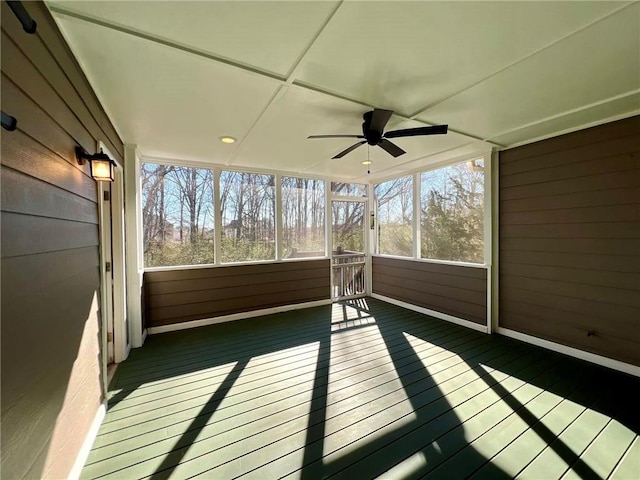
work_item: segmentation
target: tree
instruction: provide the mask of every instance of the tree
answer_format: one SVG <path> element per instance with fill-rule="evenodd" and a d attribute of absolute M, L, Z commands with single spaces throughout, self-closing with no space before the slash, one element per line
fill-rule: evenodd
<path fill-rule="evenodd" d="M 191 264 L 214 263 L 213 236 L 213 172 L 209 169 L 169 166 L 144 163 L 141 170 L 141 177 L 143 196 L 144 254 L 146 266 L 185 265 Z"/>
<path fill-rule="evenodd" d="M 484 262 L 483 199 L 483 172 L 470 169 L 465 162 L 431 172 L 423 173 L 421 179 L 422 186 L 421 197 L 421 249 L 423 258 L 428 258 L 479 263 Z"/>
<path fill-rule="evenodd" d="M 223 227 L 222 238 L 222 262 L 275 259 L 275 177 L 271 175 L 266 175 L 236 172 L 222 172 L 220 177 L 221 191 L 221 215 Z"/>
<path fill-rule="evenodd" d="M 374 192 L 377 201 L 378 253 L 406 256 L 413 256 L 413 176 L 406 176 L 376 185 Z"/>
<path fill-rule="evenodd" d="M 325 223 L 325 183 L 321 180 L 292 177 L 282 177 L 282 216 L 283 256 L 289 258 L 293 256 L 314 255 L 323 255 L 325 247 L 324 227 Z"/>

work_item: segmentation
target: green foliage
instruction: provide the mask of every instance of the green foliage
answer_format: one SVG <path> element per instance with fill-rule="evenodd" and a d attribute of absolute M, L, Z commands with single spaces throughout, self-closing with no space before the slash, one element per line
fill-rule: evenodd
<path fill-rule="evenodd" d="M 379 224 L 378 233 L 378 246 L 379 252 L 384 254 L 411 257 L 413 254 L 413 227 L 411 224 L 393 223 L 386 223 L 384 224 Z"/>
<path fill-rule="evenodd" d="M 469 172 L 464 165 L 451 167 L 448 176 L 444 185 L 434 185 L 422 194 L 421 217 L 421 247 L 422 257 L 436 259 L 480 263 L 484 261 L 483 201 L 482 176 L 481 172 Z"/>
<path fill-rule="evenodd" d="M 378 246 L 378 252 L 384 254 L 412 257 L 413 253 L 413 176 L 405 176 L 376 185 L 374 191 L 377 202 Z"/>
<path fill-rule="evenodd" d="M 191 265 L 210 264 L 214 263 L 214 250 L 213 239 L 199 238 L 195 243 L 172 241 L 168 241 L 163 243 L 158 241 L 150 241 L 148 250 L 144 253 L 144 265 L 147 267 L 172 266 Z"/>
<path fill-rule="evenodd" d="M 275 245 L 274 241 L 262 240 L 251 241 L 245 238 L 240 238 L 236 239 L 223 236 L 221 246 L 222 263 L 249 261 L 270 260 L 275 260 Z"/>

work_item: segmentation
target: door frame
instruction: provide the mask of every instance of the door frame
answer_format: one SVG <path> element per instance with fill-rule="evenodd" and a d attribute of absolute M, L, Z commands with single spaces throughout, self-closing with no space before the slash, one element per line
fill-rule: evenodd
<path fill-rule="evenodd" d="M 106 200 L 110 195 L 110 182 L 96 182 L 98 206 L 100 244 L 99 266 L 100 276 L 100 298 L 101 342 L 103 377 L 106 383 L 106 367 L 113 362 L 115 358 L 113 343 L 109 336 L 113 337 L 114 314 L 113 309 L 113 289 L 112 264 L 112 245 L 110 201 Z M 105 390 L 107 386 L 105 382 Z"/>
<path fill-rule="evenodd" d="M 371 243 L 368 225 L 369 198 L 363 197 L 330 195 L 328 212 L 330 217 L 328 223 L 328 255 L 330 260 L 331 294 L 331 299 L 333 302 L 364 297 L 371 294 L 371 254 L 370 247 Z M 365 288 L 362 294 L 346 296 L 338 298 L 334 297 L 334 267 L 333 263 L 334 257 L 333 253 L 334 249 L 333 240 L 333 226 L 334 222 L 333 211 L 333 202 L 347 202 L 362 203 L 364 209 L 362 222 L 364 249 L 363 255 L 365 259 L 364 268 L 365 266 L 364 276 Z"/>
<path fill-rule="evenodd" d="M 115 161 L 114 176 L 114 182 L 97 182 L 100 241 L 100 270 L 101 292 L 102 346 L 104 352 L 102 365 L 105 381 L 107 377 L 107 366 L 111 363 L 119 363 L 126 359 L 130 351 L 131 346 L 127 316 L 126 299 L 124 216 L 124 182 L 123 165 L 101 140 L 97 144 L 98 151 L 102 151 Z M 109 332 L 113 333 L 111 343 L 107 337 Z M 106 262 L 110 262 L 110 272 L 107 272 Z M 108 192 L 108 200 L 105 199 L 105 192 Z"/>

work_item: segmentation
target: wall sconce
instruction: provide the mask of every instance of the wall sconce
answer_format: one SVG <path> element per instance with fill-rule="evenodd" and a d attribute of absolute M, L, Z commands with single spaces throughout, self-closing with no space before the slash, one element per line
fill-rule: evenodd
<path fill-rule="evenodd" d="M 81 147 L 76 147 L 76 157 L 79 165 L 85 165 L 88 159 L 90 163 L 91 171 L 91 176 L 97 181 L 103 181 L 114 182 L 114 167 L 115 163 L 109 158 L 107 154 L 103 153 L 102 148 L 99 153 L 89 154 Z"/>

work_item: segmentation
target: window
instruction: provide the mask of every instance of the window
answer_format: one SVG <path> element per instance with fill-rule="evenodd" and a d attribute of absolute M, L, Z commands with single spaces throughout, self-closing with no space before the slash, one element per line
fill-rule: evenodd
<path fill-rule="evenodd" d="M 484 164 L 481 159 L 470 162 L 465 162 L 421 174 L 420 222 L 421 234 L 421 258 L 480 263 L 484 262 L 483 204 L 484 200 Z"/>
<path fill-rule="evenodd" d="M 377 225 L 378 253 L 383 254 L 413 257 L 413 176 L 406 176 L 382 183 L 375 186 L 374 193 L 377 203 Z"/>
<path fill-rule="evenodd" d="M 270 175 L 222 171 L 220 178 L 220 190 L 222 229 L 221 262 L 231 262 L 265 260 L 275 260 L 275 177 Z"/>
<path fill-rule="evenodd" d="M 362 197 L 367 197 L 367 185 L 363 184 L 359 184 L 338 182 L 331 182 L 331 191 L 333 195 L 339 196 Z"/>
<path fill-rule="evenodd" d="M 325 255 L 325 182 L 321 180 L 291 177 L 282 177 L 282 226 L 283 258 L 294 258 L 321 257 Z"/>
<path fill-rule="evenodd" d="M 144 266 L 149 267 L 214 263 L 213 171 L 208 169 L 161 165 L 149 163 L 143 163 L 141 168 Z"/>

